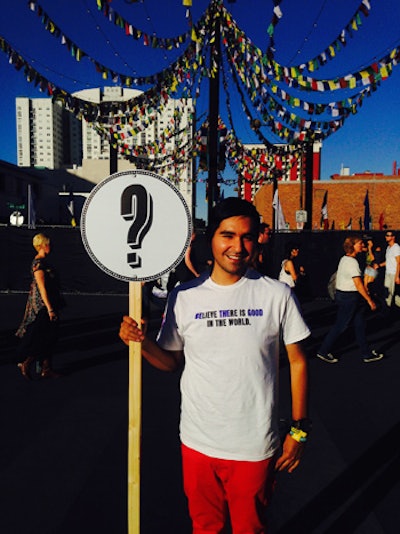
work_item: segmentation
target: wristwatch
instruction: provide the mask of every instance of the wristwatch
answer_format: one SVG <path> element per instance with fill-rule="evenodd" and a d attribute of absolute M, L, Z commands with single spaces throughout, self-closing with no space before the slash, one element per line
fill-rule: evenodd
<path fill-rule="evenodd" d="M 304 419 L 296 420 L 292 420 L 291 425 L 291 427 L 302 431 L 308 434 L 311 432 L 312 428 L 312 423 L 311 419 L 307 418 L 302 418 Z"/>

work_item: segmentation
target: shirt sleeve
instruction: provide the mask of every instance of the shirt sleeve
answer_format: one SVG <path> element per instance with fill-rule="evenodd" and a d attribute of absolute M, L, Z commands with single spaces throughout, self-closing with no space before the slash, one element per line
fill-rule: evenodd
<path fill-rule="evenodd" d="M 32 264 L 32 270 L 33 274 L 34 272 L 42 270 L 45 271 L 45 267 L 44 262 L 40 259 L 35 259 Z"/>
<path fill-rule="evenodd" d="M 351 258 L 355 261 L 352 261 L 349 265 L 349 266 L 351 273 L 352 278 L 357 277 L 361 277 L 362 275 L 359 263 L 358 262 L 355 258 Z"/>
<path fill-rule="evenodd" d="M 299 304 L 296 297 L 292 294 L 288 298 L 282 324 L 282 337 L 285 345 L 297 343 L 309 337 L 311 333 L 302 315 Z"/>
<path fill-rule="evenodd" d="M 157 344 L 162 348 L 166 350 L 183 350 L 184 345 L 183 340 L 179 332 L 176 316 L 177 291 L 173 290 L 169 295 L 163 321 L 157 337 Z"/>

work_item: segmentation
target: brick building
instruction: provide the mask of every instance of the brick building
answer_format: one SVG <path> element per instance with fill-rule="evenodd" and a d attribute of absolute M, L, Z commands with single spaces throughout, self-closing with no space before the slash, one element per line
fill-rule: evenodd
<path fill-rule="evenodd" d="M 289 158 L 290 165 L 286 168 L 280 155 L 274 155 L 274 163 L 280 182 L 299 182 L 304 175 L 305 177 L 307 157 L 311 157 L 305 151 L 297 158 L 293 157 L 293 161 Z M 252 202 L 263 181 L 258 182 L 254 180 L 251 172 L 246 177 L 246 170 L 239 177 L 238 183 L 241 197 L 247 201 Z M 265 145 L 255 144 L 245 144 L 245 148 L 251 155 L 243 156 L 250 168 L 254 165 L 254 160 L 259 160 L 260 171 L 269 164 L 263 161 L 263 153 L 265 149 Z M 321 169 L 321 156 L 322 142 L 316 140 L 312 146 L 312 174 L 313 180 L 319 180 Z M 284 145 L 275 145 L 277 147 Z"/>
<path fill-rule="evenodd" d="M 392 229 L 400 229 L 400 174 L 387 175 L 366 172 L 361 174 L 347 175 L 332 175 L 330 180 L 313 180 L 313 211 L 311 229 L 316 230 L 321 230 L 321 209 L 326 191 L 327 195 L 328 225 L 336 230 L 347 230 L 350 221 L 353 230 L 360 230 L 360 219 L 363 223 L 364 215 L 364 201 L 368 190 L 369 205 L 371 218 L 370 230 L 379 230 L 383 224 Z M 297 229 L 296 210 L 304 209 L 305 201 L 305 181 L 278 181 L 278 188 L 279 198 L 284 215 L 290 229 Z M 265 222 L 272 223 L 273 219 L 273 211 L 272 204 L 274 189 L 273 184 L 269 183 L 261 187 L 254 196 L 254 203 Z"/>

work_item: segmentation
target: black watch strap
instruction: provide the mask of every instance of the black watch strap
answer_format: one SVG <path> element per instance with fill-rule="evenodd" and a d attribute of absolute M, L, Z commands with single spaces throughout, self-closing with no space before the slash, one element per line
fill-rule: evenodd
<path fill-rule="evenodd" d="M 312 423 L 310 419 L 308 418 L 302 418 L 304 419 L 297 420 L 293 420 L 291 423 L 291 427 L 293 427 L 307 433 L 310 433 L 312 428 Z"/>

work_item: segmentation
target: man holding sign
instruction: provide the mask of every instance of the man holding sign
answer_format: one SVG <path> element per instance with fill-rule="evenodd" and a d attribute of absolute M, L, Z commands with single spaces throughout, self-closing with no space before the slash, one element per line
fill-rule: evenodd
<path fill-rule="evenodd" d="M 260 216 L 252 204 L 237 198 L 226 198 L 215 207 L 208 227 L 214 263 L 211 272 L 179 286 L 170 294 L 164 320 L 156 342 L 149 339 L 132 318 L 124 317 L 119 335 L 126 344 L 133 341 L 142 343 L 142 355 L 153 365 L 161 370 L 174 371 L 185 363 L 181 381 L 182 402 L 180 427 L 185 492 L 187 496 L 194 534 L 223 532 L 229 510 L 233 532 L 265 533 L 265 510 L 273 487 L 274 469 L 292 472 L 299 464 L 308 432 L 307 407 L 307 361 L 300 344 L 310 333 L 289 287 L 249 269 L 256 252 Z M 278 385 L 279 347 L 281 337 L 285 344 L 290 366 L 292 402 L 292 426 L 281 447 L 278 429 Z"/>

